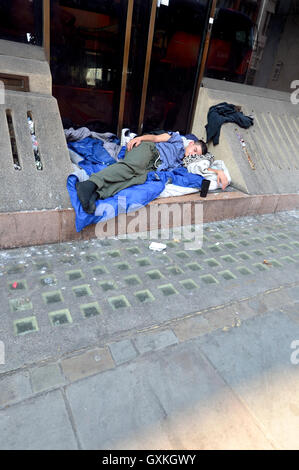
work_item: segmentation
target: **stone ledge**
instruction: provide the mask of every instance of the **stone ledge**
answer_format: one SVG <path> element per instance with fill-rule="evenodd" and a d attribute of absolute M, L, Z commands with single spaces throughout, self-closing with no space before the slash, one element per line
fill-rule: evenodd
<path fill-rule="evenodd" d="M 96 225 L 90 225 L 77 234 L 75 227 L 75 213 L 73 209 L 31 211 L 0 213 L 0 249 L 4 249 L 70 241 L 96 238 L 95 229 Z M 195 223 L 194 218 L 194 207 L 198 204 L 203 204 L 203 219 L 204 223 L 249 216 L 299 209 L 299 194 L 283 194 L 249 195 L 236 191 L 235 192 L 211 193 L 204 199 L 200 197 L 199 193 L 183 196 L 156 199 L 137 213 L 143 210 L 147 216 L 152 207 L 158 205 L 161 209 L 167 204 L 169 208 L 173 205 L 190 203 L 193 210 L 191 224 Z M 114 219 L 100 224 L 102 228 L 107 227 L 106 236 L 115 236 L 127 233 L 128 224 L 136 217 L 136 213 L 122 214 Z M 158 228 L 167 228 L 160 224 Z"/>

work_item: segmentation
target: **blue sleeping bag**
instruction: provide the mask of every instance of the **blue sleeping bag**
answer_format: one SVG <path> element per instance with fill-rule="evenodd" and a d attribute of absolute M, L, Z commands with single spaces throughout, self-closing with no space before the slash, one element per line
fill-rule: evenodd
<path fill-rule="evenodd" d="M 199 175 L 189 173 L 185 167 L 180 167 L 170 171 L 153 171 L 148 173 L 146 183 L 139 185 L 135 185 L 120 191 L 112 197 L 102 200 L 100 199 L 96 201 L 96 209 L 95 213 L 91 215 L 86 213 L 83 209 L 78 197 L 75 185 L 78 180 L 77 176 L 73 174 L 69 175 L 67 182 L 67 187 L 70 197 L 71 203 L 75 211 L 76 217 L 75 223 L 77 232 L 79 232 L 88 225 L 106 221 L 116 216 L 121 213 L 128 213 L 136 210 L 148 204 L 160 195 L 168 182 L 177 185 L 192 188 L 200 188 L 203 178 Z M 84 159 L 77 164 L 85 170 L 88 175 L 100 171 L 107 166 L 116 162 L 103 147 L 103 149 L 107 154 L 100 151 L 100 146 L 92 145 L 95 139 L 87 138 L 75 143 L 69 142 L 68 147 L 81 155 Z M 117 158 L 123 158 L 125 153 L 125 147 L 122 148 Z M 96 148 L 96 155 L 91 154 L 95 146 Z M 85 143 L 86 147 L 84 152 Z M 92 143 L 88 139 L 93 141 Z"/>

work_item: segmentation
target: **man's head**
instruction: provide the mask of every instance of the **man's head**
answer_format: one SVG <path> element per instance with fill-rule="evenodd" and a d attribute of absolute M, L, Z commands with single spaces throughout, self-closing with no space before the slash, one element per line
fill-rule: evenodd
<path fill-rule="evenodd" d="M 193 155 L 198 154 L 198 155 L 202 155 L 206 154 L 208 150 L 207 147 L 206 143 L 202 140 L 197 140 L 199 141 L 191 141 L 188 145 L 185 150 L 185 156 Z"/>

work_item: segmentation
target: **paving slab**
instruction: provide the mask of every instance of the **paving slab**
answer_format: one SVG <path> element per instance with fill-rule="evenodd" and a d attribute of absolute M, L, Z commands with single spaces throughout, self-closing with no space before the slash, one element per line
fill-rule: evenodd
<path fill-rule="evenodd" d="M 299 324 L 293 321 L 281 312 L 274 311 L 269 313 L 249 319 L 237 329 L 231 329 L 225 332 L 217 331 L 197 339 L 196 343 L 228 384 L 257 421 L 265 433 L 275 444 L 279 449 L 298 449 L 299 400 L 298 396 L 299 370 L 298 365 L 291 363 L 291 355 L 293 351 L 291 347 L 292 342 L 299 339 Z"/>
<path fill-rule="evenodd" d="M 21 403 L 11 407 L 0 410 L 0 450 L 67 450 L 78 449 L 78 445 L 66 409 L 64 400 L 60 391 L 55 391 Z"/>
<path fill-rule="evenodd" d="M 82 449 L 219 449 L 223 448 L 272 449 L 272 444 L 263 434 L 246 409 L 236 397 L 215 370 L 203 356 L 198 348 L 194 348 L 191 343 L 185 343 L 145 356 L 130 364 L 123 365 L 115 369 L 73 384 L 67 387 L 66 392 Z"/>

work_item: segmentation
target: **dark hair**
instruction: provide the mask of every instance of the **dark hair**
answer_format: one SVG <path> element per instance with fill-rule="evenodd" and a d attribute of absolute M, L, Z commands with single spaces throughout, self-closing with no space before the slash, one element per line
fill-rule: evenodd
<path fill-rule="evenodd" d="M 206 144 L 203 140 L 199 140 L 194 143 L 197 145 L 199 144 L 201 147 L 202 151 L 202 155 L 205 155 L 208 151 L 208 149 Z"/>

